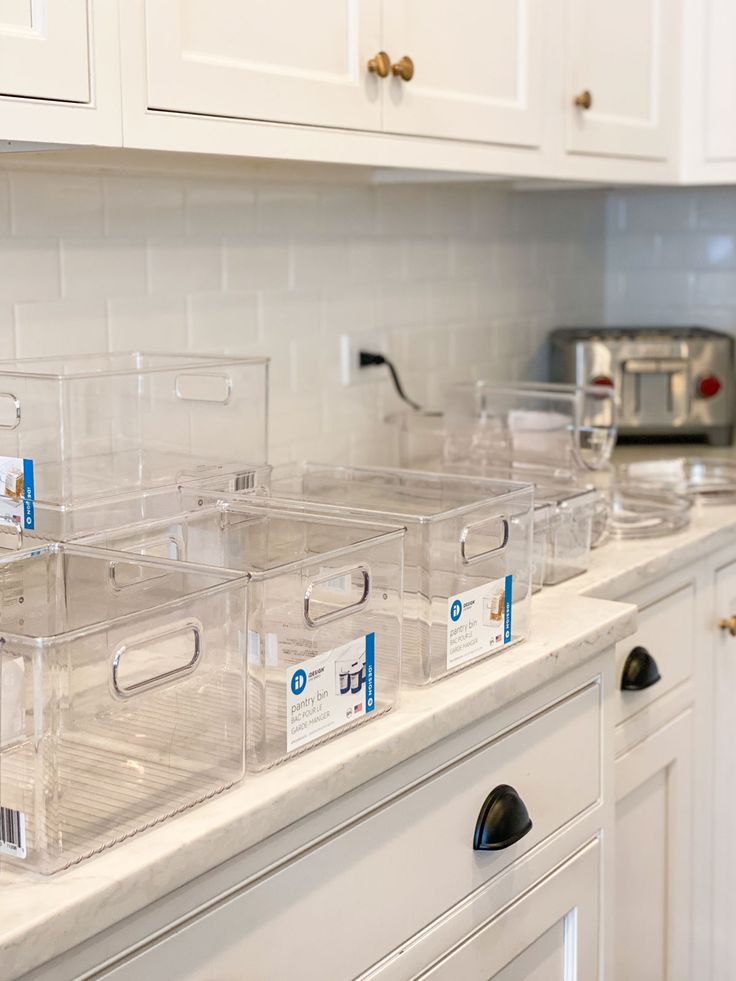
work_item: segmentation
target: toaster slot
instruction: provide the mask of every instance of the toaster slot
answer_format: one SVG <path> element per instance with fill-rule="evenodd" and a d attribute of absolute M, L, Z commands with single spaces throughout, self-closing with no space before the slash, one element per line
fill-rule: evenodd
<path fill-rule="evenodd" d="M 677 425 L 684 423 L 689 410 L 688 363 L 684 359 L 641 358 L 628 360 L 623 363 L 622 408 L 624 418 L 635 418 L 640 425 Z"/>

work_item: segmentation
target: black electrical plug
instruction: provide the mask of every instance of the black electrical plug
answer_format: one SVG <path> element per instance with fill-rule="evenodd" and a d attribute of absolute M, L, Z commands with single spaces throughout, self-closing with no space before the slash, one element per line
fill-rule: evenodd
<path fill-rule="evenodd" d="M 415 411 L 421 411 L 421 406 L 409 398 L 404 391 L 397 372 L 392 362 L 382 354 L 379 353 L 362 350 L 359 353 L 359 364 L 360 368 L 384 365 L 388 368 L 397 393 L 401 399 L 411 406 Z"/>

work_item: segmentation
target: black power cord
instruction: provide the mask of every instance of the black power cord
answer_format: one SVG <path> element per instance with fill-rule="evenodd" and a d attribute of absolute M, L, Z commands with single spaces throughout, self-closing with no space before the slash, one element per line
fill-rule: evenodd
<path fill-rule="evenodd" d="M 401 399 L 417 411 L 421 411 L 421 406 L 407 396 L 404 390 L 395 367 L 391 361 L 382 354 L 361 350 L 359 353 L 359 366 L 362 367 L 385 365 L 389 371 L 397 393 Z"/>

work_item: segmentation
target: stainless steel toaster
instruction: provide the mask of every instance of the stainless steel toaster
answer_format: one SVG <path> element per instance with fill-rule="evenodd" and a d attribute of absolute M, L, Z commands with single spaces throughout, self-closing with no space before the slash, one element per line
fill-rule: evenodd
<path fill-rule="evenodd" d="M 730 335 L 701 327 L 609 327 L 605 328 L 560 328 L 551 333 L 552 378 L 557 381 L 613 386 L 616 391 L 618 431 L 622 437 L 703 437 L 712 445 L 725 446 L 732 442 L 734 418 L 734 340 Z"/>

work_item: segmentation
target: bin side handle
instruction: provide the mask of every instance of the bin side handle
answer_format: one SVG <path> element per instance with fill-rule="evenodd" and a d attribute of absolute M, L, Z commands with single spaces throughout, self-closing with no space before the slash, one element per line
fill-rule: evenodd
<path fill-rule="evenodd" d="M 231 398 L 233 387 L 232 378 L 228 375 L 212 373 L 182 373 L 175 378 L 175 394 L 178 399 L 186 401 L 199 401 L 227 405 Z"/>
<path fill-rule="evenodd" d="M 119 699 L 127 699 L 147 691 L 170 684 L 190 674 L 197 668 L 202 656 L 202 624 L 193 618 L 182 623 L 139 635 L 117 646 L 111 659 L 111 685 L 113 694 Z M 155 653 L 150 647 L 155 644 L 164 640 L 169 640 L 178 636 L 193 638 L 193 646 L 191 655 L 187 662 L 179 666 L 158 672 L 149 677 L 124 685 L 120 675 L 124 656 L 139 651 L 145 652 L 151 655 Z"/>
<path fill-rule="evenodd" d="M 305 621 L 309 627 L 313 628 L 330 623 L 354 613 L 366 605 L 369 598 L 371 587 L 371 575 L 368 567 L 362 564 L 357 566 L 331 572 L 311 581 L 305 590 L 303 603 L 304 617 Z M 358 600 L 345 606 L 327 613 L 312 617 L 310 613 L 310 605 L 312 593 L 315 587 L 333 580 L 348 576 L 352 577 L 356 572 L 362 577 L 363 585 L 362 594 Z"/>
<path fill-rule="evenodd" d="M 489 558 L 503 554 L 508 547 L 510 536 L 510 523 L 507 515 L 499 514 L 474 523 L 466 525 L 463 529 L 460 536 L 460 550 L 463 563 L 467 565 L 471 565 Z M 494 522 L 501 522 L 502 538 L 500 544 L 474 555 L 469 554 L 468 547 L 468 540 L 472 533 L 479 531 Z"/>
<path fill-rule="evenodd" d="M 16 395 L 10 392 L 0 392 L 0 403 L 4 403 L 7 399 L 12 404 L 8 407 L 3 405 L 0 414 L 0 419 L 5 414 L 6 408 L 10 409 L 9 413 L 11 420 L 10 422 L 0 422 L 0 429 L 8 431 L 14 430 L 20 425 L 21 419 L 21 408 L 20 401 Z"/>

